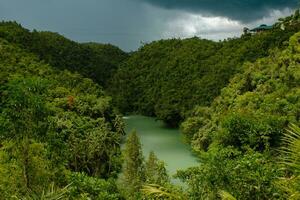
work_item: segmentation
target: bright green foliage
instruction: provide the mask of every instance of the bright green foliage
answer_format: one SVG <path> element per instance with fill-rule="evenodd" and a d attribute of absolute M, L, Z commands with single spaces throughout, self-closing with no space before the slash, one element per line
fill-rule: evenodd
<path fill-rule="evenodd" d="M 0 93 L 0 148 L 1 153 L 0 168 L 1 174 L 0 187 L 5 197 L 16 196 L 20 198 L 39 196 L 53 183 L 62 189 L 69 183 L 66 177 L 67 171 L 84 172 L 90 176 L 102 178 L 116 177 L 121 168 L 120 151 L 121 139 L 124 133 L 123 129 L 124 124 L 116 114 L 111 103 L 111 98 L 107 96 L 101 88 L 91 80 L 67 71 L 60 71 L 40 60 L 34 55 L 0 38 L 0 74 L 1 78 Z M 10 33 L 19 34 L 20 39 L 27 34 L 16 31 Z M 1 31 L 6 30 L 1 25 Z"/>
<path fill-rule="evenodd" d="M 145 184 L 141 190 L 145 197 L 145 199 L 154 200 L 186 200 L 188 199 L 188 195 L 185 193 L 179 188 L 168 184 L 168 185 L 163 186 L 155 184 Z"/>
<path fill-rule="evenodd" d="M 130 57 L 127 61 L 123 63 L 114 77 L 113 84 L 111 90 L 114 95 L 114 100 L 123 112 L 137 112 L 152 116 L 156 116 L 171 125 L 177 125 L 190 114 L 191 110 L 197 105 L 204 106 L 209 106 L 214 99 L 220 94 L 222 88 L 226 86 L 235 73 L 243 71 L 243 63 L 248 61 L 253 62 L 260 58 L 270 55 L 270 49 L 277 48 L 284 49 L 289 38 L 291 36 L 299 30 L 300 24 L 298 19 L 287 25 L 284 31 L 277 24 L 272 30 L 254 35 L 245 35 L 240 38 L 230 39 L 219 42 L 214 42 L 198 38 L 161 40 L 147 44 L 142 47 Z"/>
<path fill-rule="evenodd" d="M 70 175 L 69 181 L 71 184 L 68 189 L 68 192 L 71 200 L 73 199 L 84 200 L 92 199 L 95 200 L 117 200 L 121 199 L 121 198 L 114 180 L 105 180 L 88 176 L 82 173 L 74 173 Z"/>
<path fill-rule="evenodd" d="M 287 50 L 280 52 L 275 52 L 269 57 L 259 60 L 255 63 L 251 64 L 246 64 L 244 72 L 235 76 L 229 85 L 223 89 L 221 95 L 217 98 L 209 109 L 210 113 L 208 115 L 206 109 L 199 109 L 195 111 L 193 116 L 184 123 L 184 127 L 190 127 L 185 130 L 190 132 L 186 133 L 193 139 L 193 144 L 195 149 L 203 149 L 201 141 L 203 137 L 209 137 L 212 141 L 220 142 L 225 145 L 232 145 L 236 147 L 241 147 L 245 145 L 258 150 L 263 150 L 270 146 L 278 146 L 279 138 L 287 124 L 290 122 L 296 123 L 300 119 L 299 110 L 300 101 L 299 96 L 300 92 L 299 88 L 300 84 L 300 67 L 297 60 L 300 52 L 295 51 L 295 48 L 300 45 L 291 43 Z M 298 33 L 290 39 L 292 41 L 299 37 Z"/>
<path fill-rule="evenodd" d="M 225 191 L 219 191 L 219 196 L 220 196 L 222 200 L 236 200 L 236 198 L 232 196 L 232 195 Z"/>
<path fill-rule="evenodd" d="M 33 200 L 60 200 L 69 199 L 68 190 L 70 185 L 68 185 L 62 189 L 58 188 L 55 187 L 54 183 L 51 183 L 48 188 L 41 193 L 37 194 L 30 194 L 24 198 L 22 199 Z"/>
<path fill-rule="evenodd" d="M 140 196 L 139 190 L 140 190 L 145 180 L 145 173 L 144 160 L 141 148 L 141 144 L 136 132 L 137 131 L 133 131 L 133 132 L 129 134 L 126 143 L 124 151 L 124 162 L 121 181 L 122 181 L 122 188 L 125 189 L 125 195 L 127 199 L 131 199 L 134 200 L 139 198 Z"/>
<path fill-rule="evenodd" d="M 198 132 L 200 128 L 207 131 L 212 129 L 211 124 L 211 111 L 209 107 L 201 107 L 197 106 L 193 111 L 190 116 L 190 117 L 185 120 L 181 125 L 181 130 L 188 142 L 192 141 L 195 134 L 197 133 L 198 138 L 197 142 L 200 149 L 208 150 L 207 149 L 208 147 L 211 142 L 211 139 L 207 132 L 201 131 L 203 132 Z"/>

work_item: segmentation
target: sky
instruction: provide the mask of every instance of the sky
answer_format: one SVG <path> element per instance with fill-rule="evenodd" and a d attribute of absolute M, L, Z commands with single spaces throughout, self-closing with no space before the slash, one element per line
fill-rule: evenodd
<path fill-rule="evenodd" d="M 0 20 L 14 20 L 31 30 L 33 29 L 57 32 L 75 41 L 82 42 L 89 42 L 110 43 L 117 46 L 126 51 L 133 51 L 139 48 L 143 44 L 159 39 L 197 37 L 215 40 L 221 40 L 230 37 L 235 37 L 240 36 L 244 27 L 252 28 L 262 24 L 273 24 L 278 18 L 290 15 L 299 5 L 298 0 L 0 0 Z"/>

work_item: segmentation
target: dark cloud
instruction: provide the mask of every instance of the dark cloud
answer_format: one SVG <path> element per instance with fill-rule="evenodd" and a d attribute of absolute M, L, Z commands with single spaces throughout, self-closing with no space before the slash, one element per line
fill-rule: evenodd
<path fill-rule="evenodd" d="M 170 9 L 185 10 L 191 12 L 199 13 L 204 14 L 210 16 L 220 16 L 227 17 L 231 19 L 240 21 L 245 22 L 249 22 L 257 20 L 267 16 L 271 11 L 276 9 L 281 10 L 285 8 L 289 8 L 293 9 L 297 7 L 299 0 L 142 0 L 156 6 L 158 6 L 166 9 Z"/>
<path fill-rule="evenodd" d="M 144 9 L 145 5 L 131 0 L 0 0 L 0 20 L 15 20 L 27 28 L 41 30 L 48 30 L 60 33 L 71 39 L 81 42 L 94 41 L 104 43 L 111 43 L 120 47 L 126 50 L 134 50 L 140 45 L 140 41 L 145 40 L 152 40 L 153 31 L 147 31 L 153 27 L 149 21 L 150 17 Z"/>
<path fill-rule="evenodd" d="M 297 4 L 298 0 L 255 0 L 253 1 L 231 0 L 144 0 L 0 0 L 0 20 L 15 20 L 27 28 L 41 30 L 48 30 L 60 33 L 74 40 L 81 42 L 93 41 L 104 43 L 111 43 L 118 46 L 127 51 L 134 50 L 138 48 L 142 42 L 148 42 L 162 38 L 198 36 L 213 39 L 221 39 L 226 37 L 239 35 L 244 25 L 249 25 L 245 23 L 228 22 L 224 19 L 211 20 L 203 18 L 203 15 L 207 15 L 215 17 L 222 16 L 226 16 L 235 19 L 240 19 L 244 22 L 248 22 L 255 19 L 261 19 L 267 15 L 269 10 L 276 9 L 282 10 L 287 7 L 293 8 Z M 279 17 L 287 15 L 290 13 L 283 12 L 284 15 L 280 13 L 273 17 L 268 22 L 264 19 L 261 23 L 272 23 Z M 202 17 L 193 16 L 193 12 L 202 16 Z M 157 6 L 149 6 L 149 3 Z"/>

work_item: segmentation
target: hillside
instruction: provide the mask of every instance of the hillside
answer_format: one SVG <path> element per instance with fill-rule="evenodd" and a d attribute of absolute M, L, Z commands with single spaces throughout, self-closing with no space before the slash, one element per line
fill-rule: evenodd
<path fill-rule="evenodd" d="M 41 32 L 35 30 L 31 32 L 15 22 L 0 22 L 0 37 L 12 43 L 16 44 L 29 52 L 36 54 L 40 59 L 45 61 L 53 66 L 62 70 L 66 69 L 73 72 L 77 72 L 88 78 L 92 79 L 101 85 L 105 87 L 108 81 L 117 69 L 120 63 L 127 58 L 127 54 L 118 48 L 114 46 L 107 44 L 106 45 L 94 43 L 90 44 L 81 44 L 70 40 L 57 33 L 41 31 Z"/>
<path fill-rule="evenodd" d="M 0 43 L 0 153 L 0 199 L 9 199 L 14 196 L 21 199 L 41 199 L 53 185 L 58 194 L 66 192 L 60 189 L 72 183 L 68 190 L 68 195 L 74 199 L 84 195 L 91 198 L 106 199 L 118 199 L 117 189 L 114 181 L 104 179 L 115 178 L 121 167 L 120 154 L 120 144 L 123 133 L 123 124 L 120 118 L 115 114 L 110 97 L 106 95 L 99 85 L 95 84 L 92 80 L 75 73 L 59 70 L 46 63 L 33 54 L 1 38 Z"/>
<path fill-rule="evenodd" d="M 275 48 L 284 49 L 290 36 L 297 32 L 300 27 L 297 15 L 284 19 L 286 25 L 284 30 L 281 29 L 281 23 L 277 23 L 272 30 L 254 35 L 246 34 L 240 38 L 236 38 L 215 42 L 198 38 L 161 40 L 143 46 L 126 61 L 121 66 L 113 78 L 113 86 L 110 92 L 114 95 L 114 100 L 123 113 L 137 112 L 145 115 L 154 116 L 173 126 L 178 126 L 189 114 L 196 104 L 204 106 L 208 106 L 220 93 L 221 89 L 227 85 L 229 80 L 233 75 L 242 71 L 242 66 L 244 62 L 253 62 L 258 59 L 269 55 L 271 50 Z"/>
<path fill-rule="evenodd" d="M 296 132 L 288 134 L 287 130 L 294 130 L 291 125 L 300 126 L 300 65 L 299 61 L 300 55 L 300 32 L 291 37 L 289 45 L 284 51 L 275 50 L 268 57 L 260 59 L 253 63 L 246 63 L 242 73 L 235 75 L 230 81 L 229 85 L 222 90 L 220 96 L 216 98 L 209 107 L 197 107 L 192 114 L 182 125 L 183 132 L 191 141 L 194 150 L 198 153 L 202 163 L 199 167 L 180 172 L 179 176 L 190 185 L 190 196 L 195 197 L 200 196 L 208 198 L 217 198 L 219 190 L 225 190 L 238 199 L 293 199 L 293 195 L 299 198 L 299 179 L 293 177 L 298 176 L 296 160 L 299 156 L 299 152 L 293 152 L 293 148 L 296 148 L 299 137 Z"/>
<path fill-rule="evenodd" d="M 198 38 L 161 40 L 146 44 L 136 51 L 128 54 L 109 44 L 87 43 L 81 44 L 70 40 L 56 33 L 31 31 L 14 22 L 0 22 L 0 200 L 4 199 L 129 200 L 155 200 L 168 199 L 172 200 L 233 199 L 249 200 L 286 199 L 300 199 L 300 22 L 299 9 L 294 15 L 279 20 L 272 29 L 255 34 L 246 33 L 240 37 L 217 42 Z M 135 129 L 125 137 L 125 123 L 119 113 L 153 116 L 166 122 L 171 128 L 151 118 L 151 123 L 137 120 L 145 130 L 146 140 L 154 139 L 149 126 L 155 123 L 153 130 L 157 133 L 155 142 L 164 154 L 177 162 L 184 162 L 175 139 L 166 134 L 176 134 L 182 140 L 178 130 L 172 127 L 179 127 L 197 159 L 196 166 L 185 170 L 180 170 L 173 176 L 169 175 L 164 162 L 160 160 L 152 150 L 146 159 L 142 149 L 143 145 Z M 164 141 L 158 138 L 159 131 L 163 129 L 166 133 Z M 174 177 L 181 180 L 186 185 L 175 184 L 171 181 Z M 165 152 L 167 145 L 174 145 L 170 154 Z M 191 153 L 187 146 L 187 154 Z"/>

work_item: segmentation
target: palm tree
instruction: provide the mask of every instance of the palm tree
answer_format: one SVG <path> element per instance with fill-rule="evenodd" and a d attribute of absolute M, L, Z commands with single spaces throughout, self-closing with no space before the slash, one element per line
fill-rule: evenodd
<path fill-rule="evenodd" d="M 284 168 L 283 168 L 286 173 L 285 177 L 280 178 L 279 185 L 282 190 L 287 194 L 286 198 L 291 200 L 296 199 L 300 199 L 300 128 L 294 124 L 291 124 L 284 135 L 283 140 L 283 146 L 281 149 L 282 156 L 281 161 L 282 165 L 283 163 Z"/>

